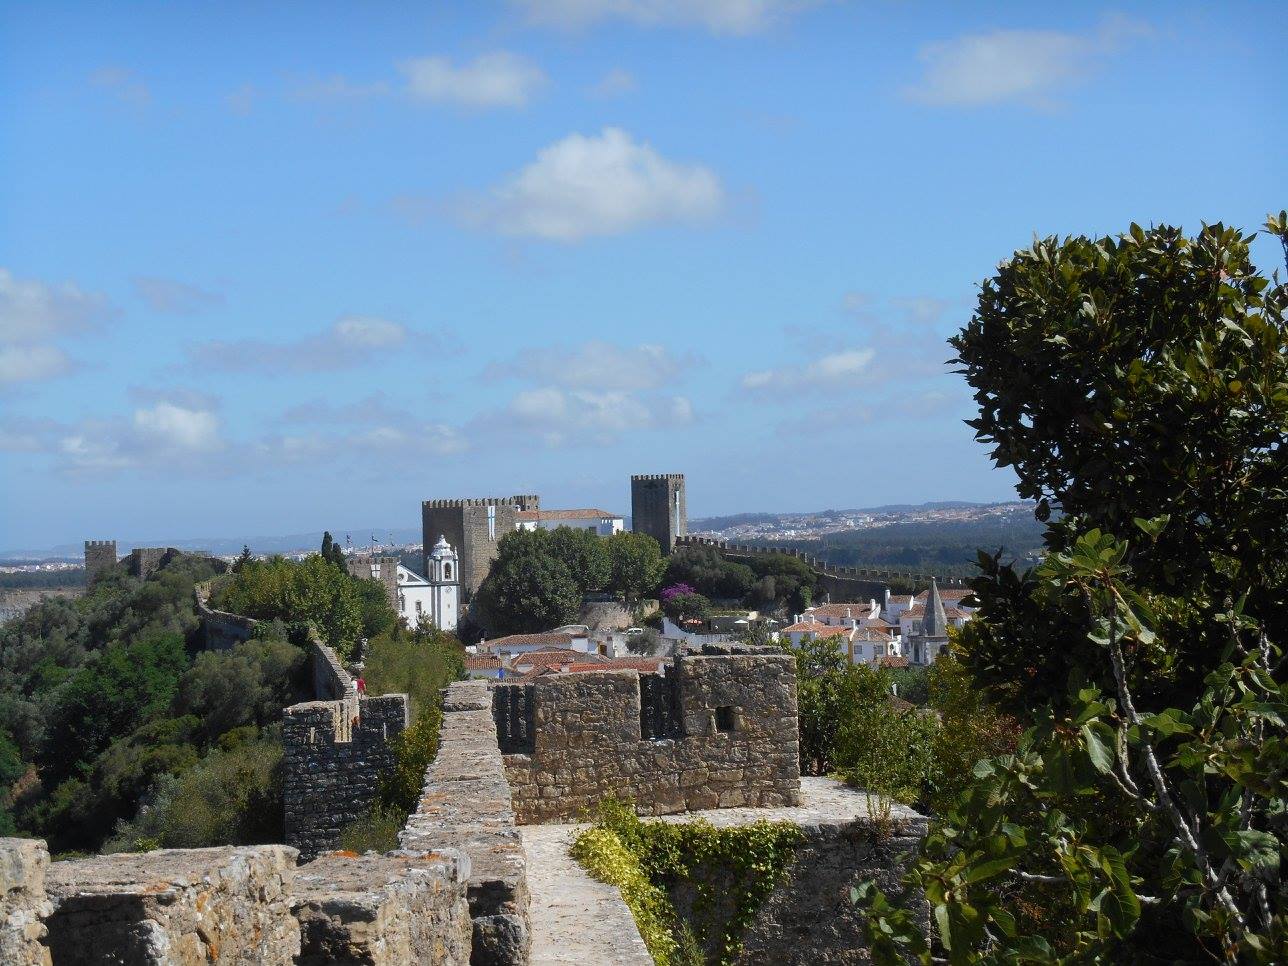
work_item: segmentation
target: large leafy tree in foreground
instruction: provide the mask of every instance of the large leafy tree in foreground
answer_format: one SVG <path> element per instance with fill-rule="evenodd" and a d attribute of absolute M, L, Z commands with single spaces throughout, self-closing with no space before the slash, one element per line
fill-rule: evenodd
<path fill-rule="evenodd" d="M 939 943 L 953 962 L 1280 960 L 1285 953 L 1283 850 L 1288 814 L 1288 740 L 1282 647 L 1288 627 L 1288 288 L 1260 274 L 1250 260 L 1251 235 L 1217 224 L 1190 238 L 1172 228 L 1132 229 L 1121 238 L 1045 240 L 1017 253 L 983 284 L 973 319 L 952 342 L 980 410 L 972 425 L 999 465 L 1010 466 L 1048 524 L 1045 564 L 1023 575 L 986 557 L 974 590 L 982 607 L 959 641 L 959 658 L 982 692 L 1029 724 L 1015 753 L 977 763 L 972 780 L 932 833 L 906 884 L 928 897 Z M 932 955 L 903 912 L 871 885 L 861 891 L 877 956 Z M 1284 239 L 1288 217 L 1281 215 L 1266 227 Z"/>

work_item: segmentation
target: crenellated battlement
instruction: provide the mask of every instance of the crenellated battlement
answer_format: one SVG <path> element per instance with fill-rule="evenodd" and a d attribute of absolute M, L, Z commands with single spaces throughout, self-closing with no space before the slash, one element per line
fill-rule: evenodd
<path fill-rule="evenodd" d="M 680 473 L 674 474 L 635 474 L 631 476 L 631 481 L 676 481 L 683 482 L 684 478 L 684 474 Z"/>
<path fill-rule="evenodd" d="M 457 508 L 499 506 L 514 506 L 524 509 L 536 509 L 539 502 L 539 497 L 535 495 L 511 495 L 513 496 L 446 499 L 436 499 L 422 501 L 422 508 Z"/>

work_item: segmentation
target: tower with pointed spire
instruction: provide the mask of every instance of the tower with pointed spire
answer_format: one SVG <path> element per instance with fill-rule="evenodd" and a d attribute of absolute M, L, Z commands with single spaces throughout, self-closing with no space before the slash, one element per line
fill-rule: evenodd
<path fill-rule="evenodd" d="M 946 613 L 936 580 L 932 577 L 924 612 L 919 628 L 910 638 L 908 655 L 911 663 L 925 665 L 932 664 L 948 641 L 948 622 Z"/>

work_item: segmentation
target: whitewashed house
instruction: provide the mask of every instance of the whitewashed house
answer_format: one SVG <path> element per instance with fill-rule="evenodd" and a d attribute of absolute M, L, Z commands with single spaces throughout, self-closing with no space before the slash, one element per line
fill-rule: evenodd
<path fill-rule="evenodd" d="M 583 509 L 551 510 L 521 510 L 516 513 L 516 528 L 530 531 L 538 529 L 552 530 L 564 525 L 573 529 L 588 530 L 602 536 L 609 536 L 624 530 L 624 518 L 601 509 L 587 508 Z"/>

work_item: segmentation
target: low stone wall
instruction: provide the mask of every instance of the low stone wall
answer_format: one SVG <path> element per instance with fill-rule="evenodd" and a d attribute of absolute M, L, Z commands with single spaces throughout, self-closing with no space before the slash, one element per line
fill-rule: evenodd
<path fill-rule="evenodd" d="M 451 684 L 445 694 L 439 753 L 428 770 L 418 809 L 409 819 L 399 838 L 403 848 L 418 851 L 456 849 L 470 856 L 468 897 L 473 926 L 471 962 L 477 966 L 523 966 L 529 961 L 530 933 L 525 851 L 517 829 L 505 770 L 497 739 L 490 694 L 486 681 L 468 681 Z"/>
<path fill-rule="evenodd" d="M 719 827 L 734 827 L 761 820 L 790 822 L 800 829 L 802 837 L 787 875 L 762 904 L 742 936 L 742 952 L 737 961 L 748 966 L 810 966 L 814 964 L 847 964 L 871 962 L 861 928 L 862 916 L 850 897 L 851 889 L 871 879 L 893 900 L 913 910 L 923 932 L 929 935 L 929 909 L 923 897 L 903 898 L 900 881 L 927 831 L 927 819 L 912 810 L 826 778 L 802 777 L 801 803 L 798 807 L 762 809 L 737 808 L 706 811 L 697 816 L 667 816 L 664 821 L 684 822 L 698 817 Z M 694 896 L 677 889 L 672 896 L 683 916 Z"/>
<path fill-rule="evenodd" d="M 44 841 L 13 838 L 0 838 L 0 963 L 16 966 L 47 966 L 50 961 L 48 949 L 40 942 L 47 933 L 43 920 L 53 909 L 46 896 L 46 877 L 50 859 Z"/>
<path fill-rule="evenodd" d="M 150 966 L 297 964 L 301 966 L 340 963 L 398 966 L 417 963 L 463 966 L 470 961 L 472 925 L 466 895 L 471 861 L 459 852 L 370 854 L 332 853 L 296 870 L 296 850 L 285 846 L 192 849 L 100 856 L 50 864 L 43 841 L 0 838 L 0 962 L 7 966 L 51 966 L 57 966 L 110 963 Z"/>
<path fill-rule="evenodd" d="M 291 911 L 290 891 L 295 865 L 295 850 L 282 846 L 177 850 L 107 856 L 51 864 L 46 885 L 55 909 L 47 920 L 49 949 L 57 966 L 109 963 L 148 964 L 291 964 L 300 949 L 299 926 Z"/>
<path fill-rule="evenodd" d="M 465 966 L 470 960 L 472 924 L 465 892 L 471 863 L 462 853 L 450 851 L 430 854 L 407 852 L 356 856 L 346 853 L 330 853 L 299 869 L 296 879 L 294 909 L 301 931 L 301 952 L 295 963 L 299 966 L 349 963 L 373 966 L 407 966 L 424 963 L 439 966 Z"/>
<path fill-rule="evenodd" d="M 717 807 L 794 805 L 799 799 L 797 694 L 793 657 L 750 648 L 707 646 L 702 654 L 683 656 L 666 669 L 677 707 L 678 729 L 661 729 L 677 737 L 644 738 L 640 675 L 634 671 L 589 672 L 540 678 L 532 684 L 531 752 L 505 755 L 505 770 L 512 790 L 515 813 L 520 824 L 579 819 L 605 797 L 631 798 L 640 814 L 664 814 Z"/>
<path fill-rule="evenodd" d="M 286 843 L 298 849 L 305 861 L 338 846 L 341 829 L 369 813 L 381 778 L 391 772 L 396 762 L 388 741 L 408 727 L 408 697 L 402 693 L 362 699 L 355 695 L 340 700 L 307 702 L 286 708 L 283 715 L 284 781 L 284 822 Z"/>
<path fill-rule="evenodd" d="M 240 643 L 253 637 L 259 622 L 256 619 L 211 608 L 208 604 L 210 593 L 209 580 L 196 585 L 195 593 L 197 614 L 202 623 L 203 645 L 206 650 L 228 650 Z"/>
<path fill-rule="evenodd" d="M 313 683 L 314 697 L 319 700 L 340 699 L 352 696 L 356 691 L 354 679 L 344 667 L 335 651 L 318 639 L 316 632 L 310 629 L 310 638 L 307 649 Z"/>

